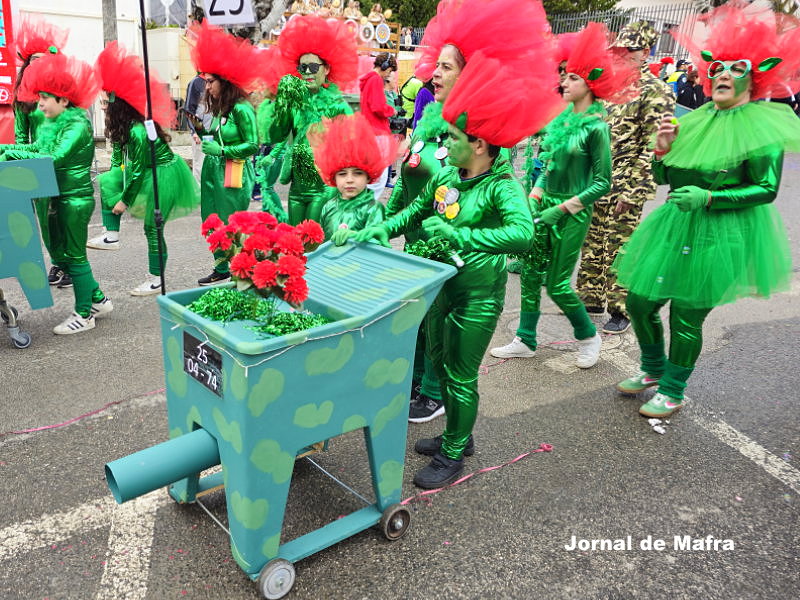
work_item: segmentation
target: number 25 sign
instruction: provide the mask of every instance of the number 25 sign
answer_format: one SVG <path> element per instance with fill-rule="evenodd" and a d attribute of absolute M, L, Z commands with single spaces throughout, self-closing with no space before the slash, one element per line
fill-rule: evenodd
<path fill-rule="evenodd" d="M 255 14 L 253 9 L 252 0 L 204 0 L 204 8 L 206 17 L 211 24 L 222 26 L 229 25 L 248 25 L 256 23 Z"/>

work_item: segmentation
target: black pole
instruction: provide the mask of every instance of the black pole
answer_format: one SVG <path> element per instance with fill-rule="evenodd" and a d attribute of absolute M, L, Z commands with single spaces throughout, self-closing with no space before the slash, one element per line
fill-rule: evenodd
<path fill-rule="evenodd" d="M 163 218 L 161 214 L 159 202 L 157 179 L 156 156 L 155 142 L 157 138 L 157 131 L 152 118 L 152 105 L 149 70 L 144 0 L 139 0 L 140 9 L 143 59 L 147 105 L 145 126 L 150 146 L 151 166 L 153 185 L 154 219 L 157 237 L 161 290 L 161 294 L 165 295 L 164 259 L 163 226 Z"/>

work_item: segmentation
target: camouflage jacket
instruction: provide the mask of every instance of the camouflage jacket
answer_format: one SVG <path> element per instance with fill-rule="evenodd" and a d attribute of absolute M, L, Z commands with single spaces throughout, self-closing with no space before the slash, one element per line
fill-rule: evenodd
<path fill-rule="evenodd" d="M 641 207 L 646 201 L 654 198 L 656 186 L 652 174 L 651 166 L 652 152 L 652 141 L 663 116 L 675 114 L 675 98 L 670 86 L 651 74 L 648 68 L 643 66 L 640 78 L 640 95 L 631 102 L 620 104 L 606 103 L 611 137 L 612 169 L 612 189 L 610 194 L 606 196 L 606 201 L 615 203 L 619 200 Z"/>

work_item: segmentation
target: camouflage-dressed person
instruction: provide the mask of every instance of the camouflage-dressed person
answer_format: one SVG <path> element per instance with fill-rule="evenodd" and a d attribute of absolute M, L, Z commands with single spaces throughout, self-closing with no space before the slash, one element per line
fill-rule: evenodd
<path fill-rule="evenodd" d="M 619 249 L 629 238 L 640 221 L 644 202 L 655 199 L 656 187 L 651 168 L 652 150 L 651 141 L 663 117 L 674 113 L 675 101 L 670 87 L 651 74 L 645 63 L 651 47 L 657 41 L 657 33 L 646 21 L 639 21 L 628 25 L 620 31 L 614 46 L 626 50 L 631 61 L 641 65 L 640 92 L 638 97 L 626 104 L 606 104 L 611 135 L 612 169 L 612 188 L 609 194 L 595 202 L 591 225 L 585 241 L 576 285 L 589 313 L 603 313 L 606 307 L 611 317 L 602 329 L 606 333 L 622 333 L 628 329 L 630 323 L 625 313 L 626 291 L 616 284 L 616 276 L 609 271 Z"/>

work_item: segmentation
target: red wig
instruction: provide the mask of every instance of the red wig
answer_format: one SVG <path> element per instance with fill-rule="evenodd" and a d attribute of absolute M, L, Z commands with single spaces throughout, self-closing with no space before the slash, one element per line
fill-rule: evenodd
<path fill-rule="evenodd" d="M 254 91 L 263 85 L 262 81 L 261 64 L 258 54 L 258 50 L 247 39 L 239 38 L 226 33 L 221 29 L 203 21 L 202 25 L 194 25 L 189 31 L 190 37 L 194 37 L 194 45 L 191 51 L 191 58 L 197 71 L 204 74 L 211 74 L 226 80 L 236 87 L 248 93 Z"/>
<path fill-rule="evenodd" d="M 376 135 L 371 125 L 361 113 L 350 115 L 339 115 L 331 119 L 323 119 L 321 123 L 313 124 L 307 132 L 307 137 L 314 152 L 315 166 L 326 185 L 335 186 L 335 174 L 346 167 L 356 167 L 366 172 L 370 182 L 374 182 L 389 164 L 393 162 L 397 153 L 397 140 L 391 135 Z"/>
<path fill-rule="evenodd" d="M 16 35 L 15 42 L 18 57 L 21 63 L 27 60 L 34 54 L 40 53 L 44 54 L 62 52 L 69 34 L 68 30 L 60 28 L 49 23 L 40 18 L 29 15 L 23 15 Z"/>
<path fill-rule="evenodd" d="M 480 51 L 475 54 L 462 72 L 444 104 L 442 114 L 444 119 L 468 134 L 485 140 L 491 144 L 508 148 L 513 146 L 522 139 L 539 131 L 564 108 L 564 103 L 552 84 L 508 65 L 496 58 L 489 58 Z M 502 90 L 517 90 L 512 94 L 504 94 Z M 466 123 L 462 120 L 466 114 Z"/>
<path fill-rule="evenodd" d="M 279 49 L 276 45 L 271 45 L 264 48 L 258 48 L 257 57 L 260 62 L 260 68 L 261 76 L 266 87 L 274 93 L 276 93 L 281 77 L 286 74 L 284 68 L 284 62 Z"/>
<path fill-rule="evenodd" d="M 555 59 L 555 45 L 543 7 L 539 0 L 442 0 L 437 7 L 437 15 L 427 24 L 421 44 L 423 50 L 414 74 L 423 81 L 429 80 L 434 72 L 439 55 L 446 44 L 455 46 L 467 62 L 480 49 L 489 57 L 499 59 L 502 63 L 517 64 L 522 70 L 537 62 L 546 64 L 554 73 L 558 70 L 551 64 Z"/>
<path fill-rule="evenodd" d="M 638 93 L 636 87 L 632 85 L 638 78 L 639 70 L 621 55 L 610 50 L 608 41 L 609 37 L 607 28 L 603 23 L 590 22 L 577 36 L 566 66 L 567 72 L 577 74 L 584 80 L 595 97 L 615 103 L 629 102 Z"/>
<path fill-rule="evenodd" d="M 128 54 L 126 50 L 115 41 L 111 41 L 99 55 L 95 65 L 95 70 L 101 85 L 101 89 L 124 100 L 145 118 L 147 114 L 147 103 L 143 65 L 139 57 L 134 55 Z M 158 80 L 151 72 L 150 81 L 153 119 L 163 127 L 170 127 L 176 124 L 176 112 L 174 104 L 169 94 L 167 86 Z"/>
<path fill-rule="evenodd" d="M 693 63 L 697 66 L 705 95 L 711 96 L 711 82 L 707 76 L 708 65 L 714 60 L 731 61 L 748 58 L 752 65 L 752 87 L 751 96 L 753 100 L 768 97 L 785 97 L 800 91 L 800 20 L 790 15 L 774 13 L 769 5 L 757 2 L 750 4 L 732 1 L 692 20 L 688 19 L 678 28 L 671 32 L 677 41 L 689 51 Z M 771 58 L 780 58 L 781 62 L 771 68 L 764 70 L 770 63 L 765 61 Z"/>
<path fill-rule="evenodd" d="M 566 33 L 558 34 L 556 37 L 556 61 L 560 63 L 568 59 L 575 45 L 579 32 L 568 32 Z"/>
<path fill-rule="evenodd" d="M 60 53 L 52 55 L 47 55 L 31 63 L 27 69 L 18 93 L 18 100 L 25 102 L 33 102 L 38 101 L 40 91 L 62 98 L 68 99 L 72 104 L 86 109 L 92 104 L 100 89 L 100 85 L 95 76 L 94 69 L 88 64 Z"/>
<path fill-rule="evenodd" d="M 298 76 L 297 66 L 302 55 L 310 53 L 319 56 L 330 69 L 327 79 L 339 86 L 346 86 L 357 79 L 358 73 L 358 64 L 357 43 L 354 33 L 344 22 L 333 19 L 327 20 L 315 15 L 306 15 L 292 18 L 283 29 L 278 40 L 278 46 L 284 60 L 283 73 Z"/>

